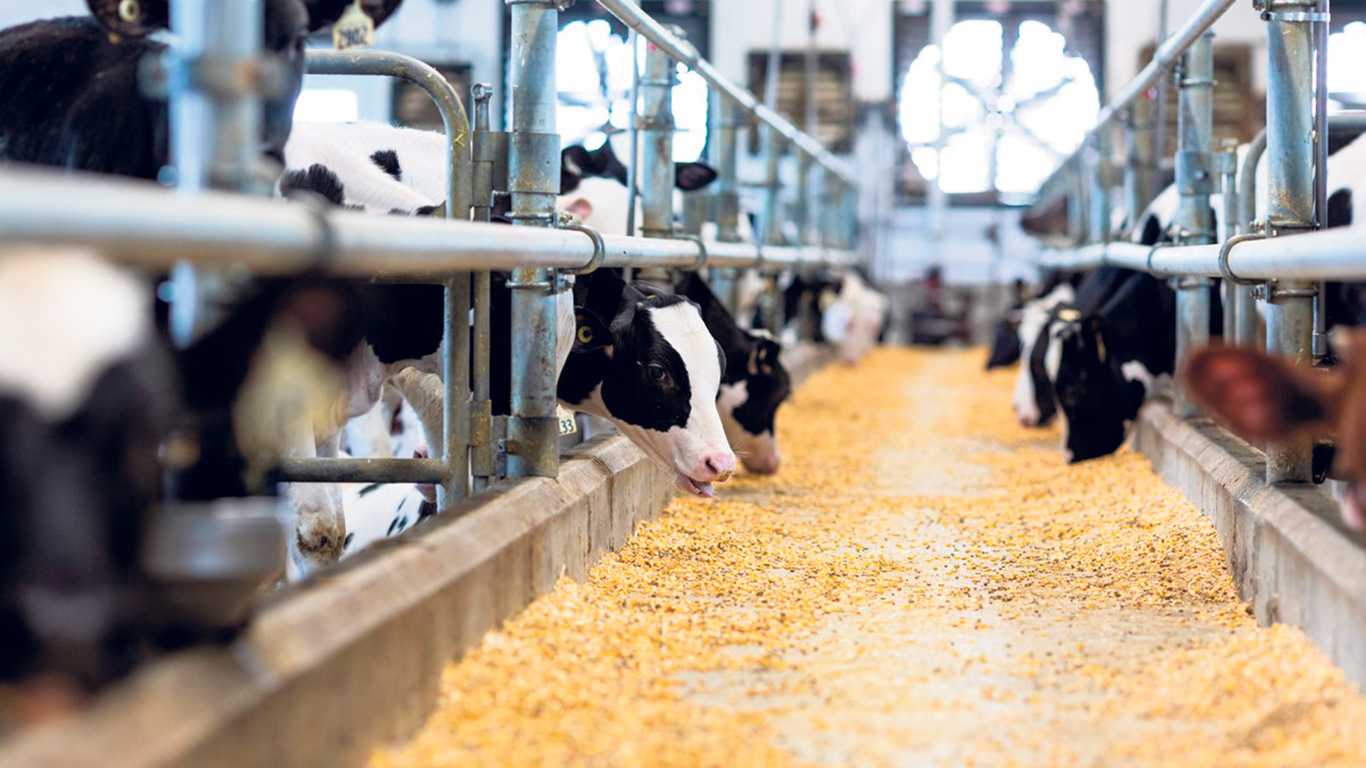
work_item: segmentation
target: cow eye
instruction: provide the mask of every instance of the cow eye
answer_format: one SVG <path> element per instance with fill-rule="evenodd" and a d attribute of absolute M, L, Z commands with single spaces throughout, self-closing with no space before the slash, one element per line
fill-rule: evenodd
<path fill-rule="evenodd" d="M 664 367 L 658 364 L 650 364 L 646 370 L 647 376 L 651 381 L 660 382 L 664 380 L 667 374 L 667 373 Z"/>

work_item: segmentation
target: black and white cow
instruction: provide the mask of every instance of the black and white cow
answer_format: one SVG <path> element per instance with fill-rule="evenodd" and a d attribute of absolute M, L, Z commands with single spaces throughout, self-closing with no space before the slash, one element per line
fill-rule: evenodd
<path fill-rule="evenodd" d="M 1049 273 L 1032 299 L 1022 281 L 1016 280 L 1017 298 L 1013 305 L 997 322 L 993 330 L 993 340 L 986 367 L 988 371 L 1012 365 L 1020 361 L 1023 350 L 1021 327 L 1026 307 L 1033 301 L 1046 297 L 1062 284 L 1066 283 L 1075 288 L 1082 276 L 1074 272 L 1054 270 Z"/>
<path fill-rule="evenodd" d="M 142 96 L 139 83 L 139 66 L 146 58 L 164 53 L 168 46 L 147 36 L 168 25 L 169 7 L 167 0 L 123 4 L 114 0 L 88 0 L 95 18 L 66 18 L 34 22 L 0 32 L 0 161 L 38 164 L 145 179 L 156 179 L 168 161 L 168 108 L 164 102 Z M 305 65 L 304 50 L 307 35 L 334 22 L 351 3 L 346 0 L 267 0 L 263 5 L 262 37 L 266 54 L 274 56 L 282 69 L 281 90 L 263 103 L 261 157 L 280 161 L 290 134 L 295 101 L 301 89 Z M 335 561 L 344 534 L 340 512 L 326 487 L 285 489 L 291 509 L 322 510 L 319 514 L 299 516 L 291 541 L 292 560 Z M 201 489 L 224 474 L 213 468 L 175 489 L 177 493 L 212 494 L 216 491 Z M 361 7 L 378 23 L 384 22 L 402 0 L 364 0 Z M 291 292 L 289 280 L 279 280 L 262 289 L 247 305 Z M 348 286 L 314 284 L 320 295 L 351 296 Z M 356 335 L 345 312 L 336 314 L 338 338 Z M 235 428 L 230 417 L 200 427 L 231 436 Z M 237 461 L 238 450 L 257 450 L 261 445 L 234 447 L 224 461 Z M 217 370 L 219 360 L 207 358 L 198 362 L 208 370 Z M 205 453 L 199 465 L 214 468 L 216 458 Z M 246 316 L 269 317 L 269 313 L 246 312 Z M 272 403 L 256 403 L 257 409 L 269 409 Z"/>
<path fill-rule="evenodd" d="M 772 474 L 778 471 L 780 462 L 775 423 L 777 410 L 791 394 L 791 378 L 780 361 L 781 346 L 771 334 L 742 329 L 703 279 L 695 273 L 688 273 L 681 281 L 679 293 L 698 305 L 708 330 L 723 350 L 726 362 L 718 403 L 723 426 L 730 446 L 740 458 L 746 469 L 757 474 Z"/>
<path fill-rule="evenodd" d="M 608 419 L 658 462 L 676 472 L 680 489 L 710 495 L 710 484 L 733 473 L 734 457 L 724 443 L 715 401 L 720 378 L 713 387 L 709 371 L 716 344 L 708 334 L 705 345 L 689 334 L 705 327 L 695 304 L 670 301 L 647 312 L 635 312 L 634 305 L 616 307 L 622 296 L 643 296 L 618 278 L 601 277 L 590 281 L 593 291 L 575 289 L 575 296 L 561 295 L 560 383 L 599 379 L 604 393 L 582 400 L 574 389 L 565 404 Z M 332 202 L 381 213 L 428 207 L 445 191 L 445 135 L 372 123 L 301 125 L 286 149 L 287 169 L 281 188 L 307 189 L 310 183 L 325 181 Z M 663 362 L 645 366 L 647 372 L 665 371 L 666 378 L 634 381 L 635 369 L 585 367 L 587 359 L 598 360 L 600 349 L 584 350 L 583 340 L 574 341 L 574 334 L 587 332 L 596 316 L 617 332 L 636 328 L 629 340 L 650 343 L 648 355 L 662 356 Z M 511 389 L 504 372 L 510 370 L 510 310 L 506 290 L 494 286 L 492 361 L 495 413 L 507 413 L 500 393 Z M 378 354 L 361 360 L 364 382 L 392 380 L 389 356 Z M 439 435 L 440 413 L 418 408 L 430 438 Z M 365 391 L 367 401 L 358 400 L 347 416 L 363 415 L 378 396 L 378 389 Z M 398 336 L 411 325 L 396 302 L 391 331 Z M 409 294 L 410 306 L 440 306 L 438 289 L 428 297 Z M 683 420 L 663 428 L 659 408 Z M 592 296 L 600 305 L 583 314 L 579 300 Z M 396 197 L 395 185 L 423 185 L 405 192 L 407 199 Z M 709 390 L 711 401 L 703 405 L 696 399 Z M 609 360 L 627 360 L 623 352 L 614 352 Z M 680 387 L 691 394 L 680 401 L 676 396 Z M 369 291 L 387 291 L 388 287 L 372 286 Z M 617 282 L 615 293 L 605 287 Z M 629 318 L 632 324 L 617 328 Z M 419 172 L 436 168 L 438 173 Z"/>
<path fill-rule="evenodd" d="M 116 0 L 87 0 L 94 16 L 42 20 L 0 31 L 0 160 L 38 164 L 155 180 L 169 159 L 167 104 L 143 97 L 139 84 L 139 66 L 144 59 L 163 53 L 167 46 L 147 36 L 169 25 L 169 0 L 141 0 L 133 4 Z M 350 0 L 268 0 L 263 3 L 263 43 L 266 53 L 276 57 L 283 69 L 282 90 L 264 103 L 261 141 L 263 155 L 280 161 L 291 130 L 295 102 L 301 89 L 305 65 L 304 49 L 307 35 L 332 23 L 352 4 Z M 395 11 L 402 0 L 364 0 L 363 9 L 379 24 Z"/>
<path fill-rule="evenodd" d="M 611 270 L 602 270 L 580 279 L 575 286 L 576 331 L 573 351 L 558 381 L 558 399 L 568 407 L 609 420 L 658 464 L 674 472 L 677 488 L 694 495 L 713 496 L 712 483 L 728 480 L 736 468 L 735 455 L 728 444 L 717 406 L 726 359 L 695 304 L 683 297 L 649 293 L 625 282 Z"/>
<path fill-rule="evenodd" d="M 11 681 L 42 673 L 60 676 L 80 687 L 92 687 L 125 672 L 160 631 L 156 608 L 147 604 L 140 555 L 153 512 L 168 498 L 188 502 L 274 494 L 270 464 L 252 458 L 279 450 L 278 410 L 260 411 L 259 405 L 313 398 L 307 382 L 292 374 L 321 350 L 339 357 L 356 339 L 337 336 L 347 301 L 324 282 L 265 285 L 211 333 L 187 349 L 173 351 L 161 339 L 154 323 L 152 286 L 79 250 L 33 249 L 0 253 L 0 500 L 0 648 L 0 679 Z M 332 370 L 327 358 L 313 364 Z"/>
<path fill-rule="evenodd" d="M 1128 272 L 1106 296 L 1104 304 L 1094 311 L 1068 308 L 1057 310 L 1049 328 L 1044 367 L 1064 419 L 1065 445 L 1071 464 L 1109 455 L 1120 448 L 1126 438 L 1128 427 L 1151 392 L 1158 377 L 1174 373 L 1176 348 L 1175 295 L 1163 280 L 1143 273 Z"/>
<path fill-rule="evenodd" d="M 1047 425 L 1056 413 L 1050 391 L 1042 388 L 1040 384 L 1044 379 L 1041 353 L 1036 360 L 1035 349 L 1054 312 L 1058 307 L 1075 302 L 1077 292 L 1070 283 L 1061 283 L 1044 295 L 1025 304 L 1022 310 L 1017 333 L 1020 344 L 1019 358 L 1021 362 L 1013 395 L 1012 406 L 1017 419 L 1022 426 L 1030 427 Z"/>

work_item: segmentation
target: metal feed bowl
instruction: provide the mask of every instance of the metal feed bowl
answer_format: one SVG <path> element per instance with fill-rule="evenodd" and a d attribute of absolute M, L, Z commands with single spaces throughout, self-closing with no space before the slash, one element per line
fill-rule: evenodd
<path fill-rule="evenodd" d="M 208 633 L 238 628 L 247 620 L 261 590 L 277 580 L 284 571 L 287 556 L 283 529 L 278 514 L 278 498 L 241 498 L 202 503 L 178 503 L 162 508 L 153 519 L 147 533 L 142 564 L 151 592 L 158 623 L 184 630 Z"/>

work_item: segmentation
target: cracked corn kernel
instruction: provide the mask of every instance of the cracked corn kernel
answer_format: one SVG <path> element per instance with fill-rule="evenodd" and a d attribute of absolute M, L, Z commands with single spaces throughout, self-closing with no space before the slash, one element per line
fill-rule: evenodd
<path fill-rule="evenodd" d="M 409 746 L 375 754 L 373 767 L 481 765 L 592 766 L 964 765 L 991 766 L 1358 766 L 1366 745 L 1366 704 L 1299 632 L 1284 627 L 1259 631 L 1247 617 L 1223 568 L 1223 552 L 1209 522 L 1130 453 L 1074 467 L 1062 465 L 1056 431 L 1020 430 L 1009 414 L 1010 375 L 980 373 L 981 353 L 881 350 L 861 368 L 823 370 L 779 414 L 786 466 L 777 478 L 741 478 L 720 488 L 720 502 L 679 499 L 580 584 L 565 581 L 444 672 L 439 709 Z"/>

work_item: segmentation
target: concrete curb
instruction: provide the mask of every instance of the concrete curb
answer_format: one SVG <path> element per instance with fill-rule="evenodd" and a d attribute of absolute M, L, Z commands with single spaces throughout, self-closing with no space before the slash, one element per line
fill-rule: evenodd
<path fill-rule="evenodd" d="M 603 555 L 624 545 L 640 522 L 656 518 L 673 494 L 673 479 L 623 437 L 606 434 L 569 451 L 558 478 L 507 482 L 406 536 L 378 544 L 319 577 L 271 596 L 241 639 L 228 648 L 197 649 L 158 660 L 103 694 L 89 710 L 70 721 L 22 734 L 0 748 L 0 768 L 52 768 L 74 766 L 109 768 L 343 768 L 365 764 L 374 748 L 409 738 L 434 710 L 442 668 L 554 585 L 562 575 L 581 581 Z M 794 387 L 835 358 L 827 348 L 805 345 L 783 352 Z"/>
<path fill-rule="evenodd" d="M 1347 530 L 1341 523 L 1336 502 L 1313 485 L 1268 486 L 1265 482 L 1265 460 L 1262 454 L 1208 421 L 1185 421 L 1174 415 L 1168 402 L 1151 402 L 1141 415 L 1134 439 L 1138 448 L 1153 464 L 1155 471 L 1211 517 L 1224 545 L 1227 562 L 1241 596 L 1251 604 L 1256 619 L 1263 624 L 1284 623 L 1301 627 L 1355 684 L 1366 687 L 1366 558 L 1365 539 Z"/>

